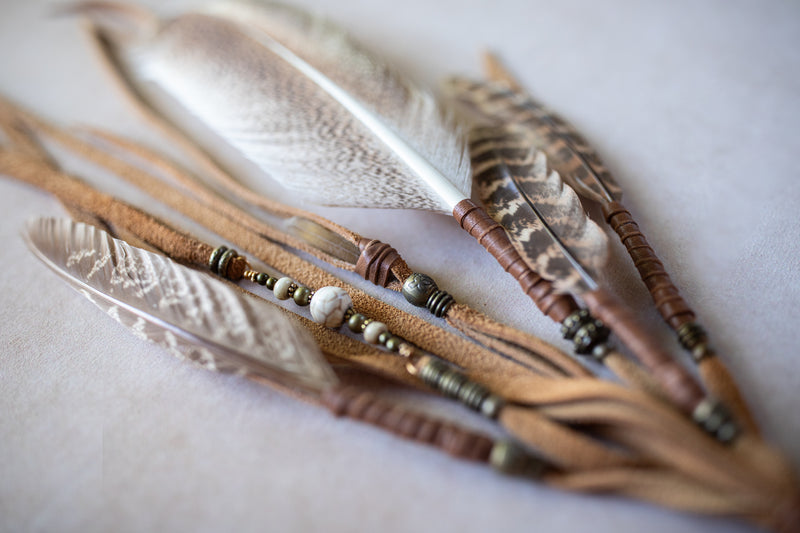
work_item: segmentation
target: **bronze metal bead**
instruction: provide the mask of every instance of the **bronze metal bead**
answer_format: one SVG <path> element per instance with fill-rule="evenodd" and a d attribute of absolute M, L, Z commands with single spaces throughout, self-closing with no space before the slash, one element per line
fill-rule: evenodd
<path fill-rule="evenodd" d="M 266 281 L 265 285 L 267 289 L 272 290 L 273 290 L 275 285 L 278 280 L 277 278 L 270 276 Z"/>
<path fill-rule="evenodd" d="M 232 260 L 238 256 L 238 251 L 231 249 L 227 249 L 222 255 L 219 260 L 219 263 L 217 267 L 217 274 L 223 277 L 228 277 L 227 271 L 228 267 Z"/>
<path fill-rule="evenodd" d="M 300 306 L 305 306 L 309 305 L 310 301 L 309 297 L 311 292 L 308 288 L 303 286 L 299 286 L 293 292 L 292 296 L 296 304 Z"/>
<path fill-rule="evenodd" d="M 254 281 L 260 285 L 264 286 L 266 283 L 269 277 L 268 275 L 262 272 L 256 275 Z"/>
<path fill-rule="evenodd" d="M 723 443 L 727 443 L 732 442 L 739 433 L 739 429 L 731 414 L 726 407 L 714 399 L 706 398 L 695 407 L 692 417 L 695 422 L 708 433 L 713 436 L 719 441 Z"/>
<path fill-rule="evenodd" d="M 407 301 L 413 305 L 420 307 L 425 307 L 431 295 L 439 289 L 436 283 L 430 276 L 419 273 L 413 273 L 403 282 L 402 293 Z"/>
<path fill-rule="evenodd" d="M 491 451 L 489 461 L 492 467 L 506 474 L 537 478 L 544 474 L 547 469 L 547 464 L 542 460 L 529 454 L 526 450 L 519 445 L 511 441 L 506 440 L 496 442 Z"/>
<path fill-rule="evenodd" d="M 347 324 L 349 329 L 355 333 L 361 333 L 363 329 L 363 324 L 367 317 L 359 313 L 354 313 L 348 320 Z"/>
<path fill-rule="evenodd" d="M 399 350 L 401 342 L 401 338 L 390 336 L 385 342 L 385 347 L 390 351 L 395 352 Z"/>
<path fill-rule="evenodd" d="M 209 258 L 208 267 L 213 273 L 217 273 L 217 269 L 219 261 L 221 257 L 228 249 L 226 246 L 219 246 L 213 250 Z"/>

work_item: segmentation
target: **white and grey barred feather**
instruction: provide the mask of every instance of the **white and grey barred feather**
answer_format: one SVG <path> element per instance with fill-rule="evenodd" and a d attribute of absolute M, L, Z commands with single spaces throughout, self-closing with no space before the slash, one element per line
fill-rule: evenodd
<path fill-rule="evenodd" d="M 465 141 L 454 120 L 444 113 L 432 95 L 365 51 L 337 26 L 294 7 L 268 2 L 232 1 L 160 22 L 146 16 L 133 17 L 116 4 L 84 2 L 75 9 L 94 20 L 105 50 L 124 78 L 148 95 L 147 86 L 154 86 L 195 117 L 284 187 L 300 192 L 304 200 L 328 205 L 428 209 L 450 214 L 454 204 L 470 195 L 471 175 Z M 134 37 L 121 35 L 116 27 L 103 22 L 111 15 L 127 22 Z M 169 117 L 171 113 L 165 102 L 152 100 L 148 103 Z"/>

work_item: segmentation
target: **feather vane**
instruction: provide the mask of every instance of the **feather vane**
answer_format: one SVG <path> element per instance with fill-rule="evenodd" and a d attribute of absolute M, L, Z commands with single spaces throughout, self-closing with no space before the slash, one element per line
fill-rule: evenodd
<path fill-rule="evenodd" d="M 27 227 L 25 236 L 29 246 L 38 258 L 109 315 L 130 329 L 138 336 L 167 348 L 174 355 L 219 372 L 257 375 L 280 383 L 318 392 L 339 381 L 310 335 L 291 322 L 279 311 L 223 282 L 175 263 L 165 257 L 133 247 L 92 226 L 65 219 L 44 218 L 33 221 Z"/>
<path fill-rule="evenodd" d="M 504 83 L 496 82 L 473 81 L 455 76 L 444 83 L 443 90 L 449 100 L 473 123 L 482 126 L 518 125 L 524 129 L 532 145 L 545 152 L 551 165 L 573 189 L 583 196 L 602 203 L 621 199 L 622 191 L 596 152 L 576 129 L 549 109 L 526 94 L 514 90 Z"/>
<path fill-rule="evenodd" d="M 302 193 L 304 199 L 329 205 L 428 209 L 450 214 L 454 204 L 470 195 L 471 177 L 465 143 L 454 122 L 440 109 L 432 95 L 415 86 L 381 62 L 370 56 L 335 26 L 299 10 L 279 4 L 232 2 L 198 13 L 189 13 L 162 24 L 156 34 L 146 31 L 138 43 L 115 39 L 111 31 L 104 36 L 126 77 L 141 86 L 150 81 L 283 186 Z M 96 11 L 85 11 L 98 19 Z"/>
<path fill-rule="evenodd" d="M 604 232 L 587 217 L 575 192 L 563 182 L 557 172 L 548 168 L 546 154 L 531 148 L 524 132 L 507 128 L 478 128 L 471 133 L 470 143 L 475 181 L 478 193 L 489 215 L 505 228 L 513 245 L 529 265 L 541 275 L 551 281 L 558 290 L 566 292 L 581 292 L 588 288 L 593 288 L 592 273 L 604 265 L 607 257 L 608 241 Z"/>

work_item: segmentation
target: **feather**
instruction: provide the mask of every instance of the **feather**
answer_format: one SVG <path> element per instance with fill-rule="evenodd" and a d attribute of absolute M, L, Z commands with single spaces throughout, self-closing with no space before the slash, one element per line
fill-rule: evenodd
<path fill-rule="evenodd" d="M 319 392 L 339 381 L 310 335 L 291 322 L 279 311 L 225 283 L 180 265 L 162 256 L 133 247 L 92 226 L 63 219 L 43 218 L 28 224 L 25 236 L 29 246 L 36 256 L 95 304 L 139 336 L 165 347 L 173 354 L 213 370 L 258 376 L 283 384 Z"/>
<path fill-rule="evenodd" d="M 471 133 L 470 146 L 475 180 L 479 195 L 489 215 L 505 228 L 513 245 L 528 264 L 544 277 L 552 281 L 557 289 L 564 292 L 582 292 L 587 288 L 592 288 L 591 273 L 605 265 L 608 243 L 605 233 L 587 217 L 575 192 L 563 182 L 557 172 L 548 168 L 545 153 L 531 149 L 525 132 L 517 128 L 478 128 Z"/>
<path fill-rule="evenodd" d="M 573 127 L 544 106 L 522 92 L 514 89 L 504 82 L 477 82 L 455 77 L 443 83 L 443 91 L 448 99 L 469 121 L 481 126 L 498 126 L 514 124 L 524 128 L 532 145 L 546 153 L 550 164 L 575 191 L 587 198 L 602 203 L 621 198 L 622 191 L 600 159 L 597 153 Z"/>
<path fill-rule="evenodd" d="M 363 51 L 346 34 L 329 23 L 291 7 L 264 3 L 229 2 L 201 13 L 188 13 L 161 24 L 155 33 L 149 24 L 141 25 L 141 39 L 118 39 L 112 25 L 100 26 L 104 43 L 127 78 L 143 91 L 148 82 L 155 85 L 283 186 L 302 193 L 304 199 L 330 205 L 370 207 L 419 208 L 451 214 L 454 205 L 470 195 L 471 176 L 465 143 L 455 124 L 440 109 L 433 97 Z M 93 2 L 89 8 L 75 7 L 101 24 L 104 11 Z"/>

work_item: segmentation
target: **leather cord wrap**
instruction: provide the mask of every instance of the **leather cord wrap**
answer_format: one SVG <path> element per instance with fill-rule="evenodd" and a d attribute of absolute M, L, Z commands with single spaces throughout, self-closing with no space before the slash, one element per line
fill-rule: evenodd
<path fill-rule="evenodd" d="M 484 210 L 469 199 L 465 199 L 458 203 L 452 213 L 463 229 L 469 233 L 488 251 L 495 257 L 502 267 L 518 281 L 524 291 L 536 304 L 540 310 L 556 322 L 560 323 L 573 312 L 579 308 L 572 296 L 555 293 L 552 284 L 530 269 L 510 242 L 503 228 L 486 214 Z"/>
<path fill-rule="evenodd" d="M 613 228 L 628 251 L 642 279 L 646 285 L 658 310 L 669 325 L 676 330 L 686 323 L 694 321 L 695 315 L 687 303 L 682 297 L 665 270 L 663 265 L 630 213 L 620 202 L 612 201 L 602 205 L 603 214 L 609 225 Z"/>
<path fill-rule="evenodd" d="M 374 239 L 362 238 L 359 243 L 361 254 L 358 259 L 355 268 L 355 272 L 367 280 L 377 285 L 386 287 L 393 278 L 392 267 L 398 261 L 403 261 L 398 252 L 390 245 Z"/>
<path fill-rule="evenodd" d="M 482 462 L 487 462 L 494 442 L 487 437 L 458 427 L 440 420 L 415 413 L 397 405 L 380 399 L 374 394 L 359 388 L 342 387 L 327 390 L 322 393 L 323 404 L 336 416 L 345 416 L 380 427 L 397 435 L 419 443 L 435 446 L 458 458 Z"/>

